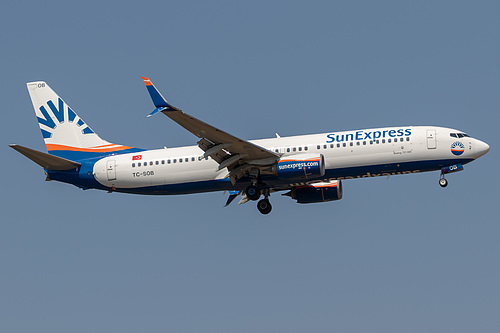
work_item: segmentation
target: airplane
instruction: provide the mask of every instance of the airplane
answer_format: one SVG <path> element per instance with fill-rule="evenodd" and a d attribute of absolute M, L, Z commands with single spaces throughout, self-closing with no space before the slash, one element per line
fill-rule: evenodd
<path fill-rule="evenodd" d="M 42 167 L 47 179 L 72 184 L 83 189 L 96 189 L 114 192 L 149 195 L 172 195 L 219 191 L 229 192 L 226 207 L 237 197 L 241 196 L 240 204 L 256 200 L 259 213 L 269 214 L 272 208 L 269 198 L 272 193 L 281 192 L 302 204 L 336 201 L 343 197 L 342 180 L 408 174 L 431 171 L 440 171 L 439 186 L 447 187 L 446 174 L 463 170 L 463 166 L 487 153 L 490 148 L 486 143 L 455 129 L 433 126 L 403 126 L 332 132 L 317 134 L 270 138 L 250 141 L 241 139 L 208 124 L 184 112 L 168 102 L 148 78 L 142 77 L 155 108 L 147 117 L 162 113 L 199 138 L 197 145 L 182 147 L 149 150 L 111 143 L 102 139 L 44 81 L 28 82 L 27 86 L 48 153 L 35 150 L 16 144 L 9 145 L 14 149 Z"/>

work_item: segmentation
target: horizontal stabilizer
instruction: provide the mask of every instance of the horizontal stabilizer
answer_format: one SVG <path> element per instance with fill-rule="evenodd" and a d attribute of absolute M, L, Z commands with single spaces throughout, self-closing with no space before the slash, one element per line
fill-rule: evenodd
<path fill-rule="evenodd" d="M 45 169 L 50 170 L 58 171 L 69 170 L 77 168 L 81 166 L 81 164 L 77 162 L 72 161 L 59 157 L 52 155 L 15 144 L 8 145 Z"/>

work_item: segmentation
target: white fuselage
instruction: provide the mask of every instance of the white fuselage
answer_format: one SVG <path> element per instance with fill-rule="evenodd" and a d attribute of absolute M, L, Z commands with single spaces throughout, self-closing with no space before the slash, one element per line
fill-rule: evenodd
<path fill-rule="evenodd" d="M 487 145 L 479 140 L 467 136 L 457 137 L 452 134 L 463 132 L 447 128 L 430 126 L 408 126 L 338 132 L 255 140 L 249 141 L 274 152 L 282 154 L 282 158 L 299 158 L 303 156 L 324 156 L 326 165 L 326 175 L 312 181 L 355 178 L 409 173 L 435 170 L 458 163 L 465 164 L 484 154 Z M 159 194 L 191 193 L 218 190 L 239 188 L 237 183 L 234 187 L 227 178 L 228 173 L 227 169 L 218 170 L 218 163 L 210 158 L 201 158 L 204 152 L 197 146 L 149 150 L 138 153 L 109 156 L 96 162 L 93 169 L 94 178 L 102 185 L 118 191 L 134 192 L 134 189 L 148 188 L 153 190 L 157 189 Z M 296 185 L 298 183 L 269 178 L 268 182 L 276 182 L 285 186 Z M 460 141 L 463 152 L 453 152 L 451 146 Z"/>

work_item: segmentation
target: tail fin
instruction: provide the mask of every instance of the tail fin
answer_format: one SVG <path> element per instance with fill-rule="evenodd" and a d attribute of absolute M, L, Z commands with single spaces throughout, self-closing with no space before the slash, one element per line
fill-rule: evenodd
<path fill-rule="evenodd" d="M 103 156 L 118 152 L 121 153 L 137 151 L 135 148 L 113 144 L 100 138 L 52 89 L 43 81 L 26 83 L 35 112 L 47 149 L 50 154 L 69 159 L 74 160 Z"/>

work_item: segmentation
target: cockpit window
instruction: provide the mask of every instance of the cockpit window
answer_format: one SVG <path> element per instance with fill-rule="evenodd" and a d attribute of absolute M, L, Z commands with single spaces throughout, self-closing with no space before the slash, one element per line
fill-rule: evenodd
<path fill-rule="evenodd" d="M 470 137 L 469 136 L 469 135 L 464 133 L 450 133 L 450 136 L 456 138 Z"/>

